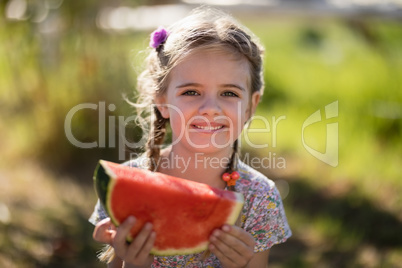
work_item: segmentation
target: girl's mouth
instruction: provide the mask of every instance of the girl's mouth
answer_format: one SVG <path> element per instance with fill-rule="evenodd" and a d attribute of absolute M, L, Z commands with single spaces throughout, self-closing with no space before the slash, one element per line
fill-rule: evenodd
<path fill-rule="evenodd" d="M 224 128 L 224 125 L 200 125 L 192 124 L 191 126 L 196 129 L 199 129 L 204 131 L 209 132 L 217 131 Z"/>

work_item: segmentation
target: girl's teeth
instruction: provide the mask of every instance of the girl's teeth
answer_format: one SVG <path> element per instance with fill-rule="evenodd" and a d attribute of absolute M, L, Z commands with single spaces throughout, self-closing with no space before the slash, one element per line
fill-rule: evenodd
<path fill-rule="evenodd" d="M 195 125 L 196 128 L 210 131 L 221 129 L 223 126 L 212 127 L 208 126 L 201 126 Z"/>

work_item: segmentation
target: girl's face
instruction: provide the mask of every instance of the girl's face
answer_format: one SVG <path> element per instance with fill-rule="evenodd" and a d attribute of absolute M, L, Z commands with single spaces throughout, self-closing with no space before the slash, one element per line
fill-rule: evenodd
<path fill-rule="evenodd" d="M 172 142 L 173 148 L 183 148 L 190 151 L 210 153 L 218 150 L 229 149 L 241 133 L 244 125 L 256 108 L 260 96 L 258 92 L 251 95 L 250 90 L 250 73 L 248 64 L 246 59 L 236 59 L 227 52 L 207 51 L 202 51 L 190 55 L 183 59 L 170 73 L 168 88 L 166 94 L 156 100 L 163 117 L 169 118 L 172 130 Z"/>

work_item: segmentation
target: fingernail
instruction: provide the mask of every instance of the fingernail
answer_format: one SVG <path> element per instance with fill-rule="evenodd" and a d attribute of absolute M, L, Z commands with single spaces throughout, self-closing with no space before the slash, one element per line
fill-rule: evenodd
<path fill-rule="evenodd" d="M 129 216 L 127 220 L 130 224 L 134 223 L 136 219 L 135 218 L 134 216 Z"/>
<path fill-rule="evenodd" d="M 213 236 L 218 237 L 220 235 L 220 231 L 219 230 L 216 230 L 213 232 Z"/>
<path fill-rule="evenodd" d="M 217 239 L 213 234 L 210 238 L 210 241 L 215 242 Z"/>
<path fill-rule="evenodd" d="M 230 231 L 230 227 L 228 225 L 224 225 L 222 228 L 222 230 L 226 232 Z"/>

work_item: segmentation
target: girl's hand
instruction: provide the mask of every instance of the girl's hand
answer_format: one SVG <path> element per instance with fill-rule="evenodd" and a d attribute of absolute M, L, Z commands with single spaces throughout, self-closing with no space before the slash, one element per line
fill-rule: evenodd
<path fill-rule="evenodd" d="M 212 253 L 215 254 L 220 261 L 223 267 L 246 267 L 254 255 L 254 247 L 255 243 L 254 239 L 251 235 L 241 228 L 236 226 L 224 225 L 222 229 L 218 229 L 213 232 L 210 238 L 210 243 L 209 248 Z"/>
<path fill-rule="evenodd" d="M 106 244 L 112 244 L 114 233 L 115 235 L 116 230 L 115 226 L 111 223 L 110 218 L 105 218 L 96 224 L 93 234 L 93 239 L 98 242 Z"/>
<path fill-rule="evenodd" d="M 128 217 L 126 221 L 125 221 L 116 229 L 110 221 L 110 219 L 103 220 L 96 225 L 93 235 L 94 239 L 97 241 L 110 244 L 114 248 L 116 256 L 125 262 L 125 267 L 150 267 L 153 261 L 153 257 L 150 253 L 156 238 L 156 233 L 152 231 L 152 224 L 150 223 L 145 224 L 141 231 L 137 235 L 129 245 L 126 241 L 126 238 L 129 234 L 136 221 L 134 217 Z"/>

